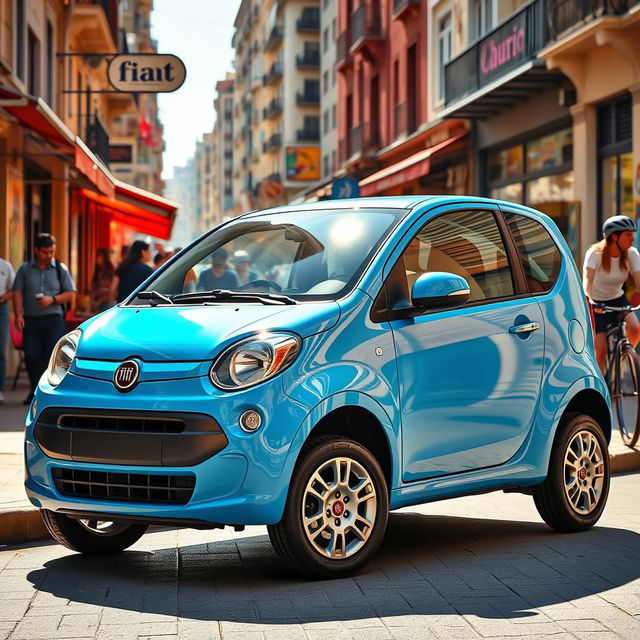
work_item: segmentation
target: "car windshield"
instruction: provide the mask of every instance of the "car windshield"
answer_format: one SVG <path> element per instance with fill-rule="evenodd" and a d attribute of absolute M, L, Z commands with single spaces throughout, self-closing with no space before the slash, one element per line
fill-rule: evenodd
<path fill-rule="evenodd" d="M 220 303 L 226 301 L 271 304 L 293 304 L 306 301 L 339 299 L 353 288 L 374 253 L 406 210 L 341 209 L 278 213 L 261 215 L 257 214 L 233 221 L 201 239 L 198 243 L 172 260 L 129 304 L 144 305 Z"/>

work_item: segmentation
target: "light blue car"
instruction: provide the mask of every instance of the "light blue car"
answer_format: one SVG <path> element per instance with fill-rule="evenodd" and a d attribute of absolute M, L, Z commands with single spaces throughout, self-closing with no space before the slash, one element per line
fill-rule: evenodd
<path fill-rule="evenodd" d="M 605 506 L 610 482 L 608 446 L 612 425 L 610 399 L 595 359 L 590 317 L 574 260 L 558 230 L 548 217 L 525 207 L 479 198 L 421 196 L 320 202 L 249 213 L 222 224 L 200 238 L 155 273 L 122 304 L 90 320 L 58 342 L 29 411 L 26 428 L 26 490 L 53 537 L 68 548 L 87 553 L 119 552 L 134 543 L 151 524 L 201 528 L 266 524 L 275 549 L 299 573 L 322 578 L 351 575 L 369 561 L 383 539 L 389 510 L 441 499 L 498 490 L 530 493 L 544 521 L 559 531 L 582 531 L 596 524 Z M 249 256 L 248 270 L 234 270 L 232 257 L 238 251 Z"/>

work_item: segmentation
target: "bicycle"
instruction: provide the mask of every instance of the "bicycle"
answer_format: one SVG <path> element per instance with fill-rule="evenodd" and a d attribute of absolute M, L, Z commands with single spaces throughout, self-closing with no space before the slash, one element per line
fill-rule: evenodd
<path fill-rule="evenodd" d="M 613 307 L 602 304 L 593 305 L 606 312 L 618 312 L 618 323 L 606 332 L 607 345 L 607 356 L 605 377 L 618 419 L 618 424 L 624 444 L 633 448 L 640 436 L 640 360 L 633 347 L 627 338 L 625 318 L 627 314 L 640 310 L 640 305 L 633 307 L 629 305 L 622 307 Z"/>

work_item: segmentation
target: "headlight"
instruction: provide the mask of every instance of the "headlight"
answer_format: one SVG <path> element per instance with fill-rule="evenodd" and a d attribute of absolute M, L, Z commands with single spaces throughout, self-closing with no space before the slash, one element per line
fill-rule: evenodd
<path fill-rule="evenodd" d="M 300 339 L 290 334 L 276 333 L 268 333 L 243 340 L 226 350 L 213 364 L 210 371 L 210 378 L 213 384 L 222 390 L 235 390 L 248 387 L 259 383 L 272 377 L 283 370 L 293 362 L 300 350 L 301 343 Z"/>
<path fill-rule="evenodd" d="M 54 348 L 51 355 L 47 371 L 47 377 L 48 381 L 51 386 L 58 386 L 69 370 L 76 353 L 77 348 L 81 333 L 78 328 L 62 337 L 57 343 Z"/>

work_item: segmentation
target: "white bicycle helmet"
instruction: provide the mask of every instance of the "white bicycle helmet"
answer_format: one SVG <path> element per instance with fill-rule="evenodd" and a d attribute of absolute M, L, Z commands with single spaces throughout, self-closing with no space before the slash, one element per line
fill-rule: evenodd
<path fill-rule="evenodd" d="M 603 224 L 602 231 L 605 238 L 607 238 L 614 233 L 620 233 L 626 231 L 636 232 L 638 228 L 635 220 L 627 216 L 621 215 L 617 215 L 607 219 Z"/>

